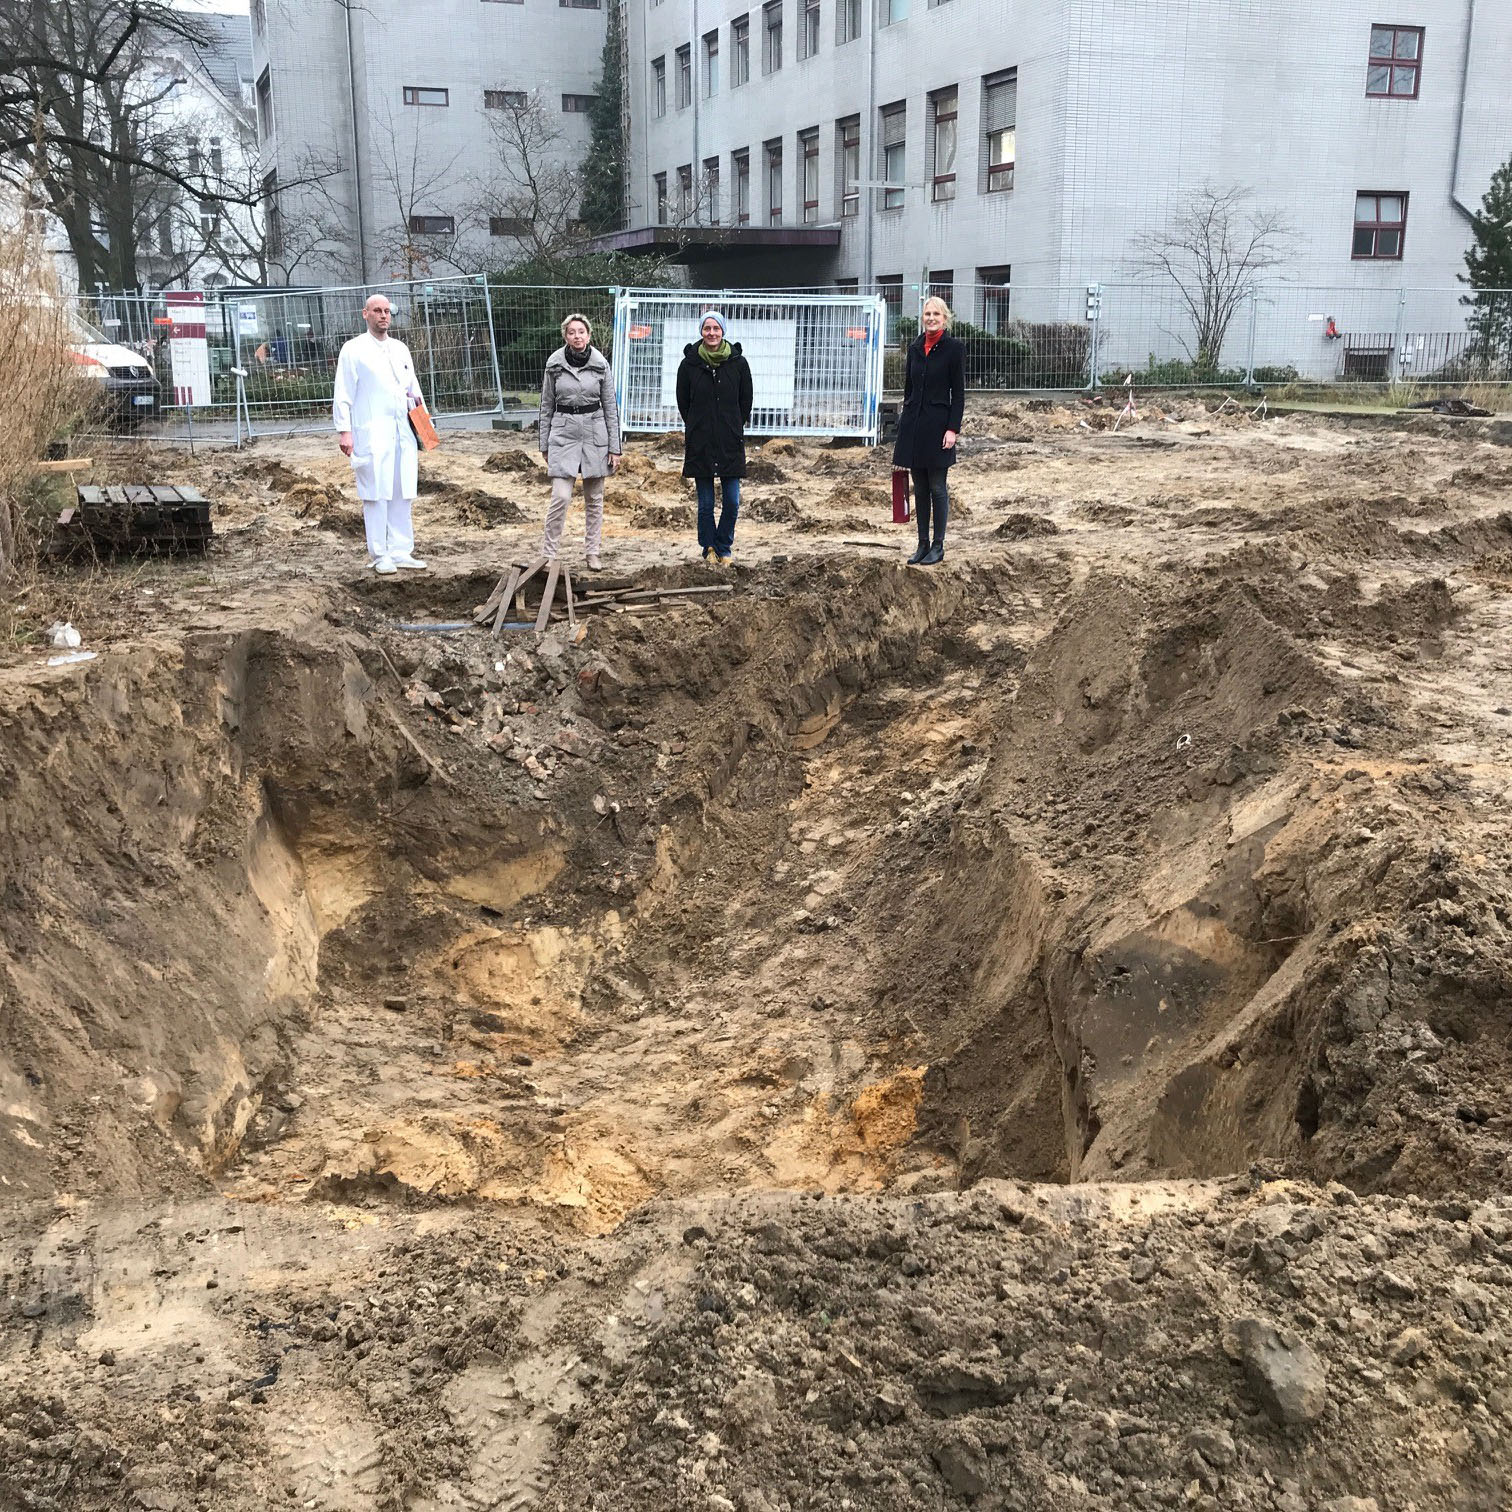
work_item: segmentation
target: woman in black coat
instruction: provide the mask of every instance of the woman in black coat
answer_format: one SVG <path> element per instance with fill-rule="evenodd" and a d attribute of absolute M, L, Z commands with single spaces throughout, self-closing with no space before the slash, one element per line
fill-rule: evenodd
<path fill-rule="evenodd" d="M 931 296 L 921 310 L 921 335 L 907 348 L 904 397 L 892 466 L 912 471 L 919 542 L 917 551 L 907 560 L 912 564 L 931 565 L 942 561 L 949 504 L 947 469 L 955 462 L 955 446 L 964 415 L 964 344 L 947 333 L 951 313 L 943 300 Z"/>
<path fill-rule="evenodd" d="M 740 480 L 745 474 L 744 433 L 753 409 L 753 378 L 739 342 L 732 345 L 726 338 L 724 317 L 713 310 L 702 318 L 700 343 L 686 345 L 676 384 L 677 403 L 685 430 L 685 458 L 682 476 L 694 478 L 698 503 L 698 538 L 704 559 L 725 567 L 730 562 L 740 497 Z M 716 475 L 720 481 L 722 508 L 716 525 L 714 512 Z"/>

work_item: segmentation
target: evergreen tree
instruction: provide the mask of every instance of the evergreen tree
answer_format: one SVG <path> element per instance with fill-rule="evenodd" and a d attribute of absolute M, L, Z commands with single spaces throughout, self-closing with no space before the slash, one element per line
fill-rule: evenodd
<path fill-rule="evenodd" d="M 582 172 L 583 192 L 580 217 L 594 233 L 623 229 L 623 183 L 624 149 L 621 117 L 623 84 L 621 57 L 622 17 L 620 0 L 609 0 L 606 35 L 602 54 L 601 72 L 590 117 L 591 138 Z"/>
<path fill-rule="evenodd" d="M 1494 172 L 1479 213 L 1472 217 L 1473 245 L 1466 251 L 1466 273 L 1461 280 L 1479 292 L 1462 299 L 1471 310 L 1466 323 L 1473 337 L 1472 355 L 1486 368 L 1505 369 L 1512 363 L 1512 158 Z"/>

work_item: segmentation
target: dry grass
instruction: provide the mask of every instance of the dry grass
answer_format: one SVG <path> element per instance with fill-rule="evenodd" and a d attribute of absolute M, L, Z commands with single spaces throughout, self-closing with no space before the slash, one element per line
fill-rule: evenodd
<path fill-rule="evenodd" d="M 0 372 L 0 392 L 4 397 L 4 416 L 0 428 L 0 582 L 12 587 L 34 558 L 38 539 L 36 521 L 49 500 L 33 464 L 44 455 L 48 443 L 63 431 L 78 414 L 85 394 L 70 352 L 69 307 L 58 291 L 50 257 L 23 218 L 20 225 L 0 223 Z"/>

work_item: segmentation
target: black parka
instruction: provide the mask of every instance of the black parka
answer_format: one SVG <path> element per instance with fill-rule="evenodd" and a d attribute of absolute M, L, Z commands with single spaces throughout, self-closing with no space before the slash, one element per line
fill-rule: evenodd
<path fill-rule="evenodd" d="M 705 362 L 698 354 L 698 344 L 688 344 L 677 377 L 677 404 L 685 429 L 685 457 L 682 476 L 696 478 L 737 478 L 745 476 L 744 432 L 753 410 L 753 378 L 739 343 L 732 343 L 730 355 L 718 365 Z"/>
<path fill-rule="evenodd" d="M 897 468 L 936 470 L 949 468 L 956 460 L 954 447 L 946 451 L 942 443 L 946 430 L 959 432 L 964 416 L 965 381 L 964 374 L 964 343 L 944 331 L 926 358 L 922 334 L 907 348 L 904 397 L 892 464 Z"/>

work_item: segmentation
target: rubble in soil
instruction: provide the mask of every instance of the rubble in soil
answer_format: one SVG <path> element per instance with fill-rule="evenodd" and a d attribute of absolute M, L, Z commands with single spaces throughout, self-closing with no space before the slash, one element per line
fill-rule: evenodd
<path fill-rule="evenodd" d="M 733 593 L 534 634 L 428 633 L 416 623 L 464 621 L 538 529 L 546 493 L 535 453 L 465 436 L 425 462 L 426 576 L 365 576 L 339 463 L 311 444 L 193 463 L 193 480 L 222 511 L 205 573 L 151 569 L 37 586 L 104 654 L 67 675 L 22 650 L 0 658 L 5 930 L 0 946 L 1 1507 L 815 1507 L 1239 1506 L 1310 1512 L 1496 1507 L 1506 1501 L 1509 989 L 1512 859 L 1505 842 L 1506 465 L 1489 432 L 1430 417 L 1381 435 L 1190 407 L 1119 428 L 1103 409 L 983 405 L 967 432 L 946 569 L 904 571 L 872 457 L 781 441 L 754 458 Z M 692 519 L 675 444 L 634 451 L 606 501 L 610 566 L 665 585 L 731 582 L 666 539 Z"/>

